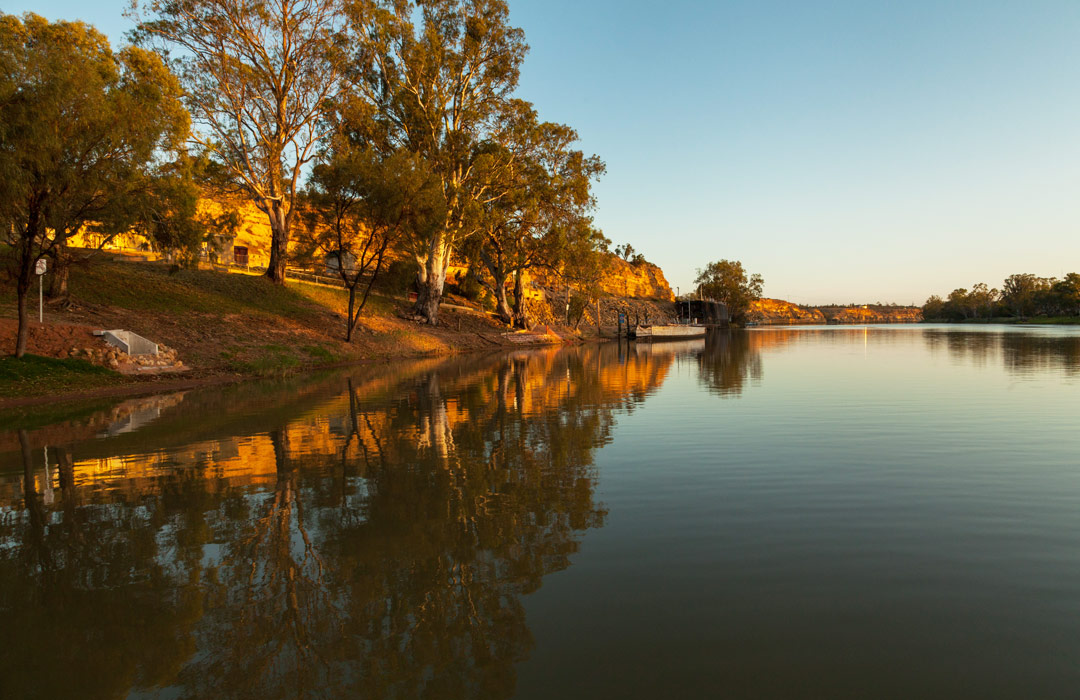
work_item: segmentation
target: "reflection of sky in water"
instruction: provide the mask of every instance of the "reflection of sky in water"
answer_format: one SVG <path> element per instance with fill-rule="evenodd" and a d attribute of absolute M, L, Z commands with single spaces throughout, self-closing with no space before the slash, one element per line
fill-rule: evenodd
<path fill-rule="evenodd" d="M 574 567 L 556 576 L 527 602 L 538 649 L 521 670 L 522 697 L 586 697 L 577 687 L 601 688 L 612 697 L 660 697 L 674 686 L 688 694 L 811 696 L 859 695 L 885 697 L 1027 694 L 1039 687 L 1059 696 L 1075 680 L 1080 634 L 1080 430 L 1080 333 L 1080 329 L 943 329 L 920 327 L 759 329 L 744 334 L 706 363 L 691 354 L 678 359 L 661 388 L 640 411 L 620 419 L 612 444 L 599 454 L 600 498 L 610 510 L 604 528 L 590 534 Z M 559 681 L 550 669 L 569 669 Z"/>

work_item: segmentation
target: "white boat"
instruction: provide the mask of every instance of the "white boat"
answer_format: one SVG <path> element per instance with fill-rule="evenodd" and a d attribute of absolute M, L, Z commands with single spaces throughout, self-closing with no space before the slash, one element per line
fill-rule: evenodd
<path fill-rule="evenodd" d="M 633 330 L 631 335 L 638 340 L 680 340 L 705 336 L 707 329 L 704 325 L 676 324 L 638 325 Z"/>

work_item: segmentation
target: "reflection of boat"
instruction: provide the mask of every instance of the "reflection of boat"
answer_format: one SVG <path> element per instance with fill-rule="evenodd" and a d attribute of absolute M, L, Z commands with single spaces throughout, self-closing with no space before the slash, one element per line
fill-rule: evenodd
<path fill-rule="evenodd" d="M 690 338 L 703 337 L 706 333 L 706 327 L 702 325 L 678 324 L 659 324 L 655 325 L 639 325 L 631 330 L 631 335 L 638 340 L 680 340 Z"/>
<path fill-rule="evenodd" d="M 633 351 L 636 356 L 645 357 L 656 357 L 704 351 L 706 344 L 706 339 L 701 337 L 686 339 L 664 339 L 664 342 L 657 343 L 647 342 L 634 344 Z"/>

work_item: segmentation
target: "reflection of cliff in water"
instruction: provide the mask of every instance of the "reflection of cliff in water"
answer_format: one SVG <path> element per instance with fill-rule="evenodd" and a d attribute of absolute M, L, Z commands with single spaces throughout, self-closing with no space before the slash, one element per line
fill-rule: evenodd
<path fill-rule="evenodd" d="M 1056 372 L 1063 372 L 1068 375 L 1080 372 L 1080 335 L 1049 329 L 1041 333 L 1000 331 L 979 331 L 963 332 L 951 329 L 947 331 L 928 329 L 924 332 L 924 340 L 931 351 L 940 351 L 943 347 L 957 363 L 968 363 L 984 367 L 988 362 L 999 360 L 1008 372 L 1018 375 L 1026 375 Z"/>
<path fill-rule="evenodd" d="M 193 392 L 161 409 L 154 422 L 106 438 L 50 448 L 47 468 L 39 442 L 49 429 L 17 436 L 21 470 L 0 473 L 0 604 L 8 629 L 19 633 L 0 653 L 0 696 L 118 698 L 132 688 L 160 689 L 179 697 L 303 697 L 312 695 L 414 698 L 510 697 L 515 687 L 513 664 L 527 657 L 532 643 L 519 597 L 539 587 L 544 575 L 567 567 L 587 528 L 602 526 L 606 511 L 595 500 L 594 450 L 610 440 L 617 410 L 630 410 L 664 381 L 673 357 L 616 357 L 613 345 L 368 369 L 287 388 L 278 396 L 267 386 L 257 401 L 245 401 L 244 391 Z M 237 409 L 209 415 L 208 405 Z"/>

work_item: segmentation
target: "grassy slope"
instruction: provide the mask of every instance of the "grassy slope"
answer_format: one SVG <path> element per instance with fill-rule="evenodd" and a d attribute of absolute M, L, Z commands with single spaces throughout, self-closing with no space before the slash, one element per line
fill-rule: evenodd
<path fill-rule="evenodd" d="M 172 274 L 166 265 L 102 260 L 72 269 L 70 288 L 75 307 L 69 311 L 45 310 L 51 322 L 127 328 L 178 350 L 184 362 L 199 371 L 246 373 L 265 376 L 285 373 L 293 369 L 342 361 L 439 353 L 485 345 L 478 335 L 502 330 L 482 318 L 443 311 L 444 324 L 438 329 L 423 328 L 395 316 L 399 301 L 377 296 L 370 298 L 353 344 L 343 342 L 346 290 L 298 282 L 278 287 L 262 277 L 202 270 L 181 270 Z M 113 373 L 86 372 L 67 361 L 64 366 L 28 363 L 27 368 L 0 373 L 0 396 L 24 396 L 82 389 L 128 381 Z M 0 286 L 0 316 L 14 317 L 15 298 L 11 285 Z M 14 338 L 2 338 L 6 347 Z"/>

